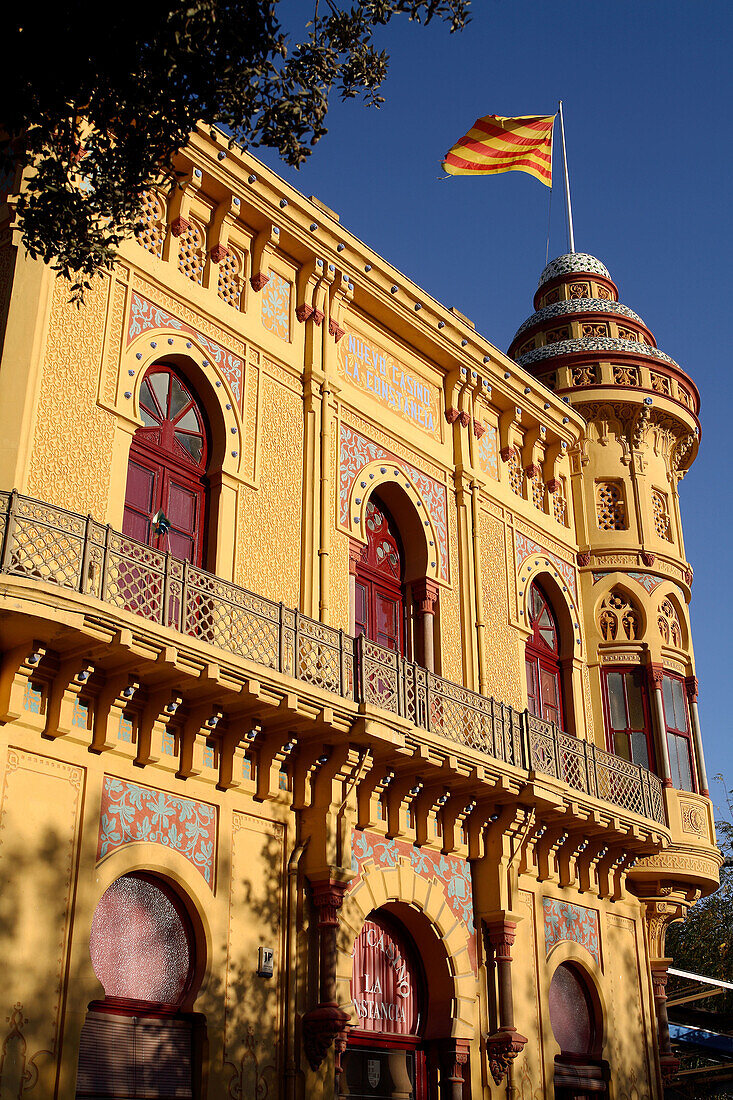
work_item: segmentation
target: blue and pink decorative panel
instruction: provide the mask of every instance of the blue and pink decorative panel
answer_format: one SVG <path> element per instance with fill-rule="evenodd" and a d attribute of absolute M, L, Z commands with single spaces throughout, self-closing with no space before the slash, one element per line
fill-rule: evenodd
<path fill-rule="evenodd" d="M 633 571 L 629 571 L 627 575 L 635 580 L 651 594 L 667 579 L 656 575 Z M 593 584 L 597 583 L 609 575 L 611 571 L 608 570 L 604 571 L 593 572 Z"/>
<path fill-rule="evenodd" d="M 339 511 L 341 524 L 348 529 L 349 523 L 349 499 L 354 482 L 363 468 L 373 461 L 383 461 L 400 467 L 410 479 L 424 501 L 433 524 L 440 553 L 440 579 L 449 582 L 449 566 L 447 520 L 447 498 L 446 487 L 435 479 L 420 471 L 386 449 L 368 439 L 342 422 L 340 430 L 339 493 Z"/>
<path fill-rule="evenodd" d="M 478 450 L 480 466 L 484 473 L 497 481 L 499 476 L 498 467 L 498 453 L 497 430 L 492 426 L 484 424 L 485 430 L 478 442 Z"/>
<path fill-rule="evenodd" d="M 397 867 L 401 862 L 409 865 L 416 875 L 441 885 L 446 902 L 453 913 L 464 925 L 469 939 L 468 950 L 472 967 L 476 973 L 476 951 L 471 872 L 469 863 L 464 859 L 417 847 L 405 841 L 390 840 L 370 831 L 356 831 L 353 836 L 352 853 L 352 868 L 356 875 L 350 884 L 350 889 L 354 888 L 360 880 L 364 867 L 371 865 L 386 869 Z"/>
<path fill-rule="evenodd" d="M 155 305 L 136 292 L 133 292 L 127 330 L 127 345 L 138 336 L 148 331 L 160 329 L 173 329 L 193 335 L 199 344 L 204 347 L 209 355 L 229 384 L 237 400 L 241 401 L 244 372 L 244 363 L 231 352 L 167 311 Z"/>
<path fill-rule="evenodd" d="M 179 852 L 200 872 L 209 886 L 213 885 L 216 842 L 216 807 L 196 800 L 171 795 L 158 790 L 105 775 L 103 785 L 97 855 L 97 861 L 112 851 L 131 843 L 141 841 L 159 844 Z"/>
<path fill-rule="evenodd" d="M 588 950 L 598 966 L 600 966 L 600 937 L 598 911 L 552 898 L 543 898 L 543 905 L 546 952 L 548 953 L 555 944 L 564 941 L 576 942 Z"/>
<path fill-rule="evenodd" d="M 571 564 L 563 560 L 556 554 L 543 547 L 525 535 L 517 531 L 515 534 L 517 570 L 519 571 L 526 560 L 534 556 L 542 557 L 553 563 L 562 577 L 575 602 L 577 602 L 577 590 L 575 569 Z"/>
<path fill-rule="evenodd" d="M 271 271 L 268 280 L 261 293 L 262 322 L 264 327 L 276 336 L 285 341 L 290 340 L 290 306 L 291 284 L 283 277 L 276 272 Z"/>

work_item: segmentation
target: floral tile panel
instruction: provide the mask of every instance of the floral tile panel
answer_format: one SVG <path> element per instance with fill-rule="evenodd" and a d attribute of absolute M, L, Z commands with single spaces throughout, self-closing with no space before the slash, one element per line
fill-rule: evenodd
<path fill-rule="evenodd" d="M 105 776 L 103 785 L 97 855 L 97 860 L 125 845 L 140 841 L 154 843 L 177 850 L 200 872 L 209 886 L 213 885 L 217 819 L 215 807 L 203 802 L 170 794 L 111 776 Z"/>

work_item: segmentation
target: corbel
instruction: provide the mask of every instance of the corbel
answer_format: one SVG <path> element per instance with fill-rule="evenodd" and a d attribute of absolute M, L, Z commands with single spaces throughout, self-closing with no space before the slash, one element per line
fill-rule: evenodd
<path fill-rule="evenodd" d="M 300 268 L 296 282 L 296 305 L 295 314 L 298 321 L 304 323 L 314 316 L 316 291 L 324 273 L 325 263 L 321 257 L 314 257 Z"/>
<path fill-rule="evenodd" d="M 137 755 L 134 762 L 136 766 L 141 767 L 159 762 L 163 754 L 164 739 L 170 723 L 175 717 L 183 702 L 182 696 L 169 688 L 163 688 L 150 694 L 144 706 L 139 726 Z"/>
<path fill-rule="evenodd" d="M 313 322 L 318 326 L 322 325 L 325 318 L 327 305 L 336 276 L 336 264 L 324 262 L 322 274 L 314 289 L 313 298 Z"/>
<path fill-rule="evenodd" d="M 560 486 L 559 475 L 559 467 L 562 459 L 565 458 L 567 451 L 567 443 L 563 440 L 555 440 L 546 447 L 544 456 L 543 467 L 543 478 L 547 487 L 549 492 L 553 494 L 559 491 Z"/>
<path fill-rule="evenodd" d="M 176 774 L 178 778 L 186 779 L 200 775 L 205 766 L 203 756 L 206 739 L 214 734 L 223 715 L 221 708 L 204 703 L 196 706 L 191 709 L 183 724 L 181 743 L 181 751 L 179 768 Z"/>
<path fill-rule="evenodd" d="M 349 303 L 353 300 L 354 290 L 354 285 L 348 276 L 342 272 L 337 274 L 329 290 L 329 332 L 337 344 L 346 332 L 342 323 L 345 317 L 345 313 Z"/>
<path fill-rule="evenodd" d="M 517 448 L 520 441 L 520 437 L 517 425 L 521 418 L 521 409 L 518 405 L 505 410 L 499 417 L 499 440 L 500 456 L 503 462 L 508 462 L 513 451 Z"/>
<path fill-rule="evenodd" d="M 247 747 L 243 743 L 242 738 L 243 734 L 241 728 L 233 729 L 231 726 L 223 732 L 220 740 L 219 757 L 219 776 L 216 786 L 219 791 L 236 790 L 241 786 L 244 780 L 244 773 L 247 756 Z"/>
<path fill-rule="evenodd" d="M 544 425 L 538 424 L 527 432 L 523 442 L 521 459 L 523 468 L 527 476 L 530 480 L 542 473 L 545 455 L 546 430 Z"/>
<path fill-rule="evenodd" d="M 23 714 L 25 690 L 27 684 L 37 670 L 47 651 L 45 645 L 37 640 L 14 647 L 3 654 L 0 669 L 0 723 L 16 720 Z"/>
<path fill-rule="evenodd" d="M 370 770 L 357 785 L 357 828 L 366 829 L 375 825 L 378 820 L 376 805 L 383 792 L 394 779 L 395 773 L 391 762 L 375 760 Z"/>
<path fill-rule="evenodd" d="M 595 868 L 598 861 L 604 857 L 608 850 L 607 843 L 603 833 L 589 839 L 589 843 L 583 851 L 577 853 L 576 862 L 576 871 L 578 886 L 581 892 L 595 892 L 596 886 Z"/>
<path fill-rule="evenodd" d="M 202 183 L 202 172 L 193 166 L 189 166 L 188 173 L 174 185 L 168 203 L 168 231 L 164 245 L 163 259 L 170 260 L 173 249 L 173 241 L 188 231 L 191 225 L 190 212 L 192 200 Z"/>
<path fill-rule="evenodd" d="M 467 792 L 452 795 L 441 810 L 442 837 L 441 851 L 445 854 L 452 854 L 459 846 L 460 831 L 464 822 L 476 807 L 476 802 Z"/>
<path fill-rule="evenodd" d="M 140 688 L 140 682 L 135 676 L 125 672 L 116 672 L 109 675 L 100 692 L 94 710 L 93 736 L 89 751 L 99 754 L 112 749 L 122 749 L 126 743 L 119 740 L 119 724 L 125 711 Z M 135 738 L 129 744 L 128 752 L 131 756 L 136 754 Z"/>
<path fill-rule="evenodd" d="M 569 834 L 563 822 L 548 828 L 537 842 L 535 847 L 538 881 L 544 881 L 553 877 L 557 853 L 569 838 Z"/>
<path fill-rule="evenodd" d="M 314 740 L 301 745 L 300 750 L 294 760 L 293 773 L 293 784 L 291 809 L 296 810 L 305 810 L 312 804 L 312 781 L 317 770 L 327 764 L 331 756 L 333 745 L 326 743 L 319 743 Z"/>
<path fill-rule="evenodd" d="M 470 404 L 470 378 L 468 370 L 464 367 L 460 367 L 450 373 L 446 379 L 444 389 L 446 406 L 445 413 L 446 421 L 451 425 L 457 425 L 461 427 L 466 427 L 471 423 Z"/>
<path fill-rule="evenodd" d="M 279 242 L 280 229 L 275 225 L 269 222 L 265 228 L 258 232 L 254 238 L 252 246 L 250 284 L 255 292 L 260 292 L 270 279 L 270 260 Z"/>
<path fill-rule="evenodd" d="M 83 658 L 75 658 L 62 663 L 54 678 L 49 695 L 46 723 L 42 736 L 50 740 L 70 734 L 74 728 L 73 721 L 76 702 L 87 684 L 94 671 L 94 664 Z"/>
<path fill-rule="evenodd" d="M 457 769 L 457 759 L 450 755 L 444 762 L 439 774 L 444 773 L 440 781 L 432 780 L 422 788 L 412 804 L 415 821 L 414 826 L 414 845 L 419 847 L 435 839 L 430 833 L 429 826 L 430 814 L 434 812 L 439 813 L 441 808 L 446 804 L 450 796 L 449 784 L 455 779 L 455 773 Z"/>
<path fill-rule="evenodd" d="M 282 763 L 293 751 L 297 744 L 296 734 L 287 727 L 282 727 L 276 731 L 268 731 L 260 735 L 255 743 L 257 750 L 257 768 L 255 801 L 263 802 L 276 798 L 279 790 L 279 776 Z"/>
<path fill-rule="evenodd" d="M 204 279 L 204 285 L 208 287 L 216 284 L 218 277 L 214 270 L 228 254 L 228 247 L 229 233 L 236 216 L 235 209 L 238 213 L 239 205 L 235 206 L 235 197 L 232 193 L 227 198 L 218 204 L 215 209 L 207 231 L 207 260 Z"/>
<path fill-rule="evenodd" d="M 398 776 L 388 785 L 386 798 L 387 808 L 387 824 L 386 835 L 389 840 L 405 834 L 402 822 L 402 808 L 405 803 L 409 806 L 412 800 L 417 798 L 424 786 L 424 780 L 411 769 L 409 774 L 402 774 Z"/>
<path fill-rule="evenodd" d="M 577 861 L 589 845 L 590 841 L 583 831 L 576 830 L 571 833 L 565 843 L 559 847 L 555 858 L 558 881 L 561 888 L 572 886 L 576 880 L 576 873 Z"/>

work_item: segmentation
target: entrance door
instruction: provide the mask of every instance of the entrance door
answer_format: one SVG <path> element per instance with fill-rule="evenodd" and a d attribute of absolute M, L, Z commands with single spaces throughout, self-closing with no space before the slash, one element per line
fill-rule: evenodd
<path fill-rule="evenodd" d="M 367 545 L 363 558 L 356 566 L 356 588 L 355 631 L 357 635 L 364 634 L 371 640 L 384 647 L 404 654 L 404 601 L 403 590 L 404 562 L 398 531 L 387 509 L 377 497 L 373 496 L 367 505 L 366 515 Z"/>
<path fill-rule="evenodd" d="M 141 385 L 140 412 L 144 425 L 135 432 L 130 451 L 123 525 L 123 533 L 158 549 L 168 550 L 176 556 L 198 566 L 202 566 L 206 517 L 207 482 L 205 477 L 207 457 L 207 436 L 203 412 L 190 387 L 172 367 L 160 364 L 150 369 Z M 153 532 L 153 518 L 161 509 L 172 525 L 169 533 L 158 535 Z"/>
<path fill-rule="evenodd" d="M 345 1094 L 354 1100 L 428 1100 L 425 1048 L 422 1038 L 425 1021 L 425 986 L 421 967 L 410 937 L 398 922 L 386 914 L 375 912 L 366 920 L 355 945 L 353 956 L 352 996 L 359 1023 L 350 1036 L 344 1062 Z"/>

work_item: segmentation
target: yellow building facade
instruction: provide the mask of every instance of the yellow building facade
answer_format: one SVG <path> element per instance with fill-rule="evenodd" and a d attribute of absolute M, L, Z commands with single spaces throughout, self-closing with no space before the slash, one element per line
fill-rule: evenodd
<path fill-rule="evenodd" d="M 544 269 L 530 316 L 503 355 L 457 310 L 443 307 L 340 226 L 338 216 L 314 198 L 306 199 L 254 158 L 201 130 L 179 160 L 182 186 L 147 198 L 143 226 L 77 311 L 65 285 L 17 247 L 12 191 L 1 208 L 0 670 L 3 1023 L 0 1044 L 0 1097 L 407 1098 L 658 1098 L 673 1067 L 664 1005 L 666 926 L 717 884 L 719 861 L 702 751 L 688 605 L 692 576 L 684 551 L 677 487 L 699 446 L 698 393 L 592 256 L 571 253 Z"/>

